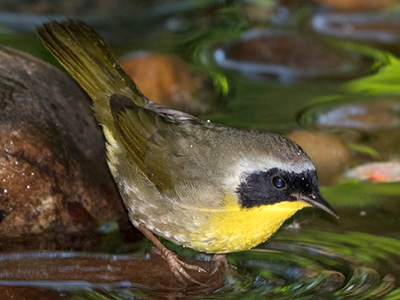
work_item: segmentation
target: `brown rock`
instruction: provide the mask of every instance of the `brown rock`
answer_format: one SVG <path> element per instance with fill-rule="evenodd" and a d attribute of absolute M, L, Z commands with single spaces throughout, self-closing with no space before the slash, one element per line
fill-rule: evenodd
<path fill-rule="evenodd" d="M 369 132 L 377 130 L 388 130 L 400 128 L 400 99 L 396 98 L 384 98 L 367 101 L 360 101 L 349 103 L 323 110 L 324 109 L 319 108 L 320 112 L 316 117 L 316 124 L 326 127 L 347 128 L 358 129 L 356 130 Z"/>
<path fill-rule="evenodd" d="M 347 172 L 346 175 L 347 178 L 357 179 L 365 181 L 376 182 L 400 182 L 400 160 L 392 160 L 394 161 L 378 162 L 372 163 L 368 163 L 355 167 Z"/>
<path fill-rule="evenodd" d="M 40 286 L 40 282 L 48 282 L 50 279 L 59 290 L 63 288 L 62 283 L 76 281 L 75 288 L 81 287 L 83 289 L 90 283 L 95 283 L 97 287 L 106 284 L 113 284 L 115 288 L 126 287 L 135 287 L 135 290 L 145 293 L 154 293 L 155 299 L 160 299 L 161 294 L 163 299 L 175 299 L 185 295 L 195 295 L 212 292 L 223 286 L 223 272 L 219 270 L 212 273 L 213 262 L 199 261 L 189 258 L 183 260 L 189 264 L 201 266 L 207 272 L 199 272 L 188 269 L 188 274 L 195 280 L 202 284 L 188 282 L 187 285 L 178 281 L 171 271 L 166 261 L 158 255 L 152 255 L 147 259 L 130 257 L 126 255 L 122 256 L 99 254 L 88 254 L 53 252 L 23 252 L 19 253 L 4 254 L 0 256 L 0 279 L 4 284 L 8 281 L 22 285 L 32 281 L 32 285 Z"/>
<path fill-rule="evenodd" d="M 304 126 L 312 126 L 318 130 L 325 131 L 334 131 L 347 145 L 351 145 L 352 149 L 359 162 L 366 162 L 379 158 L 379 160 L 391 160 L 395 158 L 399 159 L 400 139 L 400 102 L 398 97 L 374 97 L 345 103 L 336 100 L 312 107 L 302 112 L 298 118 L 299 122 Z"/>
<path fill-rule="evenodd" d="M 380 1 L 374 0 L 316 0 L 322 3 L 337 10 L 346 11 L 372 11 L 381 10 L 393 5 L 399 1 L 397 0 L 378 0 Z"/>
<path fill-rule="evenodd" d="M 142 92 L 147 98 L 156 103 L 193 114 L 199 114 L 208 112 L 212 110 L 213 102 L 216 98 L 211 87 L 211 80 L 206 74 L 191 70 L 182 60 L 177 57 L 162 54 L 147 52 L 137 52 L 122 59 L 121 63 L 126 72 L 131 76 Z"/>
<path fill-rule="evenodd" d="M 238 13 L 249 22 L 254 24 L 264 24 L 270 21 L 271 16 L 275 14 L 278 8 L 278 2 L 274 1 L 244 1 L 238 4 Z"/>
<path fill-rule="evenodd" d="M 312 29 L 319 33 L 344 39 L 354 40 L 369 44 L 374 47 L 383 47 L 387 50 L 394 51 L 397 55 L 400 36 L 399 14 L 389 14 L 383 11 L 383 12 L 372 13 L 368 12 L 356 12 L 352 13 L 346 12 L 321 12 L 313 15 L 311 22 Z"/>
<path fill-rule="evenodd" d="M 0 287 L 0 299 L 12 299 L 35 300 L 48 300 L 63 299 L 62 297 L 68 293 L 62 292 L 48 288 L 35 287 L 17 286 L 8 286 L 4 285 Z"/>
<path fill-rule="evenodd" d="M 346 167 L 348 167 L 351 161 L 351 156 L 349 151 L 340 138 L 332 134 L 313 132 L 303 130 L 294 132 L 288 135 L 288 137 L 300 145 L 310 157 L 316 166 L 319 180 L 322 185 L 332 184 L 336 182 L 343 173 Z"/>
<path fill-rule="evenodd" d="M 339 52 L 334 50 L 326 45 L 320 43 L 314 44 L 312 48 L 309 47 L 311 41 L 309 38 L 301 39 L 301 37 L 296 37 L 288 35 L 274 35 L 276 36 L 264 37 L 261 36 L 257 38 L 241 41 L 233 44 L 229 52 L 231 58 L 256 63 L 265 63 L 291 66 L 299 68 L 331 68 L 341 64 L 342 58 Z"/>
<path fill-rule="evenodd" d="M 300 33 L 301 32 L 267 29 L 253 29 L 244 33 L 241 39 L 235 40 L 217 45 L 214 53 L 214 57 L 217 64 L 223 68 L 235 70 L 252 79 L 261 80 L 265 78 L 276 78 L 281 81 L 288 82 L 296 80 L 327 79 L 343 80 L 365 74 L 370 72 L 370 59 L 354 51 L 349 51 L 333 45 L 318 37 Z"/>
<path fill-rule="evenodd" d="M 0 213 L 0 236 L 21 236 L 46 232 L 73 232 L 92 229 L 97 223 L 124 217 L 124 210 L 105 162 L 104 145 L 102 134 L 92 115 L 90 103 L 80 89 L 60 71 L 46 63 L 21 52 L 0 46 Z"/>

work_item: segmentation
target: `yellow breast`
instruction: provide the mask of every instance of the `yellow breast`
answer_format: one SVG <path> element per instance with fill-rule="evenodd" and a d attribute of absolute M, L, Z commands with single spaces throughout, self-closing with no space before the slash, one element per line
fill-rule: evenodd
<path fill-rule="evenodd" d="M 201 230 L 191 234 L 192 243 L 188 246 L 201 251 L 212 253 L 223 253 L 240 251 L 252 248 L 267 240 L 278 230 L 285 220 L 289 218 L 297 211 L 309 205 L 299 201 L 286 201 L 271 205 L 263 205 L 251 208 L 244 208 L 239 205 L 236 196 L 225 196 L 225 207 L 219 211 L 212 211 L 209 223 L 204 226 Z"/>

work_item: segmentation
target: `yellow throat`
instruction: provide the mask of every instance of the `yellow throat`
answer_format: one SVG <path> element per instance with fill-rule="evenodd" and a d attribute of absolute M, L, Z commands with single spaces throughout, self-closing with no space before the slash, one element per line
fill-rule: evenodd
<path fill-rule="evenodd" d="M 217 253 L 225 253 L 246 250 L 254 247 L 265 241 L 273 235 L 281 226 L 284 222 L 299 210 L 310 205 L 306 203 L 298 201 L 285 201 L 270 205 L 263 205 L 251 208 L 244 208 L 239 205 L 236 196 L 228 195 L 224 198 L 225 204 L 224 209 L 217 211 L 213 211 L 209 223 L 197 232 L 191 234 L 192 240 L 192 244 L 188 246 L 204 252 Z"/>

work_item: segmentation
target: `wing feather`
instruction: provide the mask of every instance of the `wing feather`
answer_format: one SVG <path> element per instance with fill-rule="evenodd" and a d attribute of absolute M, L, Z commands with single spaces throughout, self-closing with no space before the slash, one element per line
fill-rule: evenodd
<path fill-rule="evenodd" d="M 211 143 L 203 143 L 202 136 L 199 131 L 203 131 L 205 126 L 198 126 L 202 121 L 195 118 L 185 118 L 181 120 L 173 118 L 171 115 L 164 113 L 159 113 L 149 108 L 138 106 L 130 99 L 121 95 L 113 95 L 110 100 L 110 104 L 118 137 L 121 141 L 132 159 L 147 178 L 161 190 L 172 190 L 179 185 L 184 184 L 182 181 L 207 180 L 207 171 L 199 158 L 201 152 L 210 152 Z M 201 150 L 196 150 L 195 146 L 202 144 Z"/>

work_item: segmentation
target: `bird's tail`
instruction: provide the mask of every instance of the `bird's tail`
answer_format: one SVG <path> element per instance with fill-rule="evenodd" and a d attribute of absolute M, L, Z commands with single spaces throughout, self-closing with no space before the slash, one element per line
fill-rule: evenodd
<path fill-rule="evenodd" d="M 92 99 L 96 117 L 100 123 L 108 127 L 113 127 L 113 121 L 110 108 L 110 99 L 112 94 L 119 94 L 128 97 L 138 106 L 144 106 L 147 102 L 132 79 L 122 68 L 117 60 L 112 53 L 110 48 L 100 36 L 84 22 L 77 20 L 69 20 L 61 22 L 52 21 L 37 28 L 37 31 L 44 44 L 63 66 L 83 88 L 89 95 Z"/>

